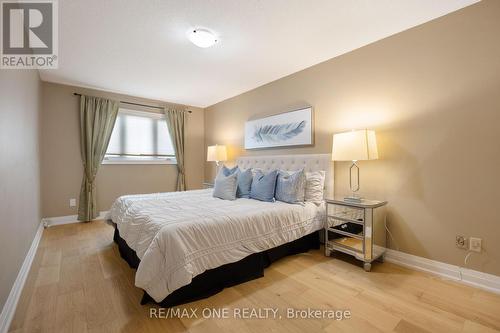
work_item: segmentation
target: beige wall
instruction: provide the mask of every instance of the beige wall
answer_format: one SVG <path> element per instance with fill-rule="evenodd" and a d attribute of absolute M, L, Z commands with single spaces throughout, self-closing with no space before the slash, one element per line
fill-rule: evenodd
<path fill-rule="evenodd" d="M 2 309 L 33 240 L 40 222 L 39 134 L 40 83 L 37 71 L 25 70 L 0 70 L 0 254 L 0 309 Z"/>
<path fill-rule="evenodd" d="M 77 208 L 69 208 L 69 199 L 74 198 L 78 199 L 82 177 L 83 168 L 80 155 L 79 132 L 79 97 L 73 96 L 74 92 L 151 105 L 163 105 L 158 101 L 146 100 L 117 94 L 51 83 L 43 82 L 42 86 L 43 96 L 43 109 L 41 150 L 42 200 L 42 213 L 44 217 L 53 217 L 77 214 Z M 102 165 L 97 176 L 97 189 L 98 209 L 102 211 L 109 209 L 115 199 L 120 195 L 171 191 L 175 190 L 177 170 L 175 165 Z M 188 117 L 186 132 L 186 179 L 188 189 L 202 188 L 203 175 L 200 169 L 204 162 L 204 114 L 203 109 L 192 107 L 188 108 L 193 111 Z M 154 112 L 160 112 L 153 109 L 147 110 Z"/>
<path fill-rule="evenodd" d="M 388 223 L 401 250 L 416 255 L 458 265 L 462 265 L 466 252 L 455 248 L 455 235 L 482 237 L 485 253 L 471 256 L 469 268 L 500 275 L 500 218 L 496 208 L 500 194 L 500 69 L 500 1 L 488 0 L 320 64 L 207 108 L 205 115 L 206 144 L 227 144 L 232 160 L 239 155 L 319 153 L 330 153 L 332 133 L 357 128 L 372 128 L 377 130 L 381 160 L 361 162 L 362 194 L 369 198 L 386 199 L 390 202 Z M 242 150 L 244 122 L 250 118 L 291 110 L 306 105 L 314 106 L 316 126 L 315 146 L 306 148 L 247 151 Z M 348 190 L 347 162 L 336 162 L 335 191 L 340 195 Z M 213 165 L 207 162 L 205 173 L 207 180 L 213 176 Z"/>

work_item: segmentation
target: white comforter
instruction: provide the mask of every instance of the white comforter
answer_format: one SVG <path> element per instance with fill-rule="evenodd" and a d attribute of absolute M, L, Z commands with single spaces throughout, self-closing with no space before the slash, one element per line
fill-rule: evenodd
<path fill-rule="evenodd" d="M 212 189 L 192 191 L 123 196 L 116 200 L 110 212 L 110 217 L 117 225 L 120 235 L 137 254 L 141 261 L 136 273 L 135 285 L 143 289 L 158 302 L 162 300 L 175 290 L 190 283 L 194 277 L 209 269 L 240 260 L 251 254 L 264 251 L 297 239 L 321 228 L 325 212 L 324 205 L 318 206 L 312 203 L 302 205 L 279 202 L 271 203 L 248 199 L 238 199 L 234 201 L 223 200 L 212 197 Z"/>

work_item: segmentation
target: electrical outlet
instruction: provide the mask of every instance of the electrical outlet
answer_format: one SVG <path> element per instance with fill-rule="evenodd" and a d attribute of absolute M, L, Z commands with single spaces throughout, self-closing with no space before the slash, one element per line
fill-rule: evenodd
<path fill-rule="evenodd" d="M 481 238 L 471 237 L 469 241 L 469 250 L 472 251 L 477 252 L 481 252 L 482 248 L 482 240 Z"/>
<path fill-rule="evenodd" d="M 467 238 L 463 236 L 457 235 L 456 238 L 456 247 L 462 249 L 467 249 Z"/>
<path fill-rule="evenodd" d="M 76 207 L 76 199 L 73 198 L 69 200 L 69 203 L 70 207 Z"/>

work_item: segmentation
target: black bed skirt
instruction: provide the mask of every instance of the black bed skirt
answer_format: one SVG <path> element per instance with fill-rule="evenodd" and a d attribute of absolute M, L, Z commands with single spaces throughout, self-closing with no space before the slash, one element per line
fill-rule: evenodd
<path fill-rule="evenodd" d="M 209 297 L 221 291 L 225 288 L 229 287 L 264 276 L 264 269 L 277 260 L 286 256 L 306 252 L 311 249 L 319 249 L 320 245 L 319 238 L 319 232 L 315 232 L 301 238 L 266 251 L 250 255 L 237 262 L 226 264 L 216 268 L 208 270 L 201 274 L 193 278 L 190 284 L 182 287 L 169 295 L 158 304 L 164 307 L 170 307 Z M 136 269 L 140 262 L 135 251 L 130 248 L 125 241 L 120 237 L 118 229 L 115 226 L 114 241 L 117 243 L 121 257 L 128 263 L 130 267 Z M 145 291 L 141 304 L 145 304 L 154 301 Z"/>

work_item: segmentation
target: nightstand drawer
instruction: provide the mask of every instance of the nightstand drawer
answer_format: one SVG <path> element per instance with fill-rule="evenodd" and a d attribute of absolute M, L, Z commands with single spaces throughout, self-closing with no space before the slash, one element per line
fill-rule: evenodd
<path fill-rule="evenodd" d="M 329 217 L 337 218 L 341 220 L 358 222 L 362 223 L 364 220 L 364 208 L 351 207 L 334 204 L 329 203 L 327 209 Z"/>
<path fill-rule="evenodd" d="M 333 227 L 344 224 L 349 223 L 357 224 L 362 226 L 364 225 L 364 221 L 362 220 L 353 220 L 345 218 L 342 218 L 334 216 L 329 215 L 326 217 L 327 221 L 327 226 L 329 227 Z"/>
<path fill-rule="evenodd" d="M 337 232 L 344 235 L 355 237 L 363 237 L 364 235 L 364 226 L 361 224 L 354 223 L 335 220 L 334 219 L 332 224 L 330 224 L 331 219 L 329 219 L 329 224 L 328 229 L 332 231 Z"/>

